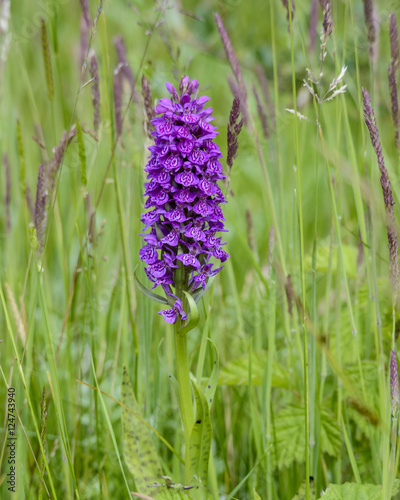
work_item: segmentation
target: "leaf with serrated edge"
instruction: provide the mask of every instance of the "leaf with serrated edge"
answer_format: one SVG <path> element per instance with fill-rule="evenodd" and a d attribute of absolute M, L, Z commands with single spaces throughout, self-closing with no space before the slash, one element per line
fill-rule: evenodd
<path fill-rule="evenodd" d="M 278 412 L 274 420 L 275 433 L 275 441 L 274 445 L 277 452 L 277 467 L 280 469 L 290 465 L 295 461 L 303 464 L 305 453 L 304 420 L 304 407 L 295 405 L 291 405 Z M 326 408 L 321 408 L 321 419 L 320 444 L 322 452 L 326 453 L 333 456 L 337 454 L 342 443 L 340 431 L 334 416 L 330 410 Z M 275 452 L 271 455 L 275 458 Z"/>
<path fill-rule="evenodd" d="M 123 407 L 122 412 L 123 435 L 124 447 L 124 458 L 129 470 L 132 474 L 135 480 L 136 489 L 141 493 L 151 496 L 159 500 L 170 499 L 177 496 L 181 496 L 179 492 L 159 487 L 151 487 L 148 485 L 160 480 L 163 474 L 158 456 L 154 445 L 147 427 L 129 411 Z M 140 409 L 135 397 L 132 386 L 126 366 L 124 364 L 121 389 L 121 400 L 124 405 L 134 412 L 140 415 Z"/>
<path fill-rule="evenodd" d="M 382 485 L 349 483 L 345 483 L 341 485 L 330 484 L 323 495 L 321 496 L 319 500 L 381 500 L 382 490 Z M 392 495 L 396 495 L 396 491 L 392 491 Z"/>
<path fill-rule="evenodd" d="M 245 354 L 234 359 L 227 363 L 220 371 L 218 383 L 220 385 L 248 385 L 249 381 L 249 355 Z M 252 352 L 251 358 L 252 366 L 252 377 L 251 379 L 252 385 L 261 385 L 266 364 L 268 360 L 267 355 L 267 351 L 262 351 L 258 352 Z M 272 387 L 283 387 L 285 388 L 289 386 L 287 372 L 276 362 L 274 362 L 273 366 Z"/>

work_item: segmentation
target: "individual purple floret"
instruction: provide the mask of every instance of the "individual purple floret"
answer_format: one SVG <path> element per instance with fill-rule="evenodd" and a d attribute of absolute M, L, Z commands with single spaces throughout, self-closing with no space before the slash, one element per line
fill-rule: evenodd
<path fill-rule="evenodd" d="M 198 82 L 186 76 L 181 79 L 179 91 L 170 83 L 165 84 L 172 99 L 160 99 L 155 109 L 156 117 L 152 119 L 154 144 L 149 147 L 150 153 L 149 160 L 145 168 L 148 180 L 145 184 L 146 208 L 151 210 L 141 215 L 145 231 L 150 229 L 150 233 L 142 234 L 145 244 L 138 254 L 147 265 L 145 271 L 154 288 L 160 284 L 168 296 L 177 298 L 172 309 L 160 311 L 167 323 L 175 323 L 180 316 L 182 320 L 187 319 L 181 302 L 183 291 L 194 292 L 205 288 L 208 278 L 217 274 L 224 266 L 214 268 L 211 258 L 223 262 L 230 256 L 222 249 L 223 243 L 216 233 L 224 231 L 224 218 L 220 205 L 226 201 L 217 181 L 225 178 L 219 159 L 223 156 L 214 141 L 218 134 L 217 127 L 212 125 L 212 108 L 203 108 L 209 97 L 197 96 Z"/>
<path fill-rule="evenodd" d="M 183 310 L 181 300 L 177 299 L 174 304 L 173 308 L 167 310 L 159 311 L 158 314 L 162 315 L 167 323 L 174 324 L 177 320 L 180 314 L 182 320 L 186 320 L 187 319 L 186 315 Z"/>

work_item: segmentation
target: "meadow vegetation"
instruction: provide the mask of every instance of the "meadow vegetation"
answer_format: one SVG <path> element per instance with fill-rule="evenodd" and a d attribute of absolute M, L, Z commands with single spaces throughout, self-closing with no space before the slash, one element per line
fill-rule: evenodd
<path fill-rule="evenodd" d="M 2 161 L 0 180 L 0 352 L 1 498 L 124 499 L 139 491 L 143 498 L 334 499 L 400 499 L 398 429 L 399 275 L 396 221 L 400 218 L 400 152 L 397 96 L 399 4 L 397 0 L 259 0 L 147 1 L 75 0 L 0 1 L 0 150 Z M 209 95 L 226 179 L 219 184 L 226 196 L 224 248 L 231 255 L 198 303 L 199 324 L 187 333 L 188 357 L 196 419 L 207 423 L 196 438 L 200 452 L 191 454 L 192 469 L 185 468 L 185 434 L 180 415 L 173 328 L 157 313 L 161 307 L 142 293 L 141 286 L 151 289 L 138 253 L 142 246 L 145 170 L 152 140 L 149 122 L 158 99 L 168 97 L 167 81 L 178 87 L 182 75 L 199 80 L 199 95 Z M 226 162 L 228 122 L 234 96 L 240 99 L 243 121 L 236 157 Z M 9 414 L 7 388 L 15 388 L 16 464 L 15 494 L 9 490 Z"/>

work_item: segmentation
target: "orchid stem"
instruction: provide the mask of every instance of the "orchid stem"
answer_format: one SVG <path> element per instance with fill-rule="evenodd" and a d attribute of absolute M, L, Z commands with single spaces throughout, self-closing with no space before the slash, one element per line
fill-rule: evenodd
<path fill-rule="evenodd" d="M 179 333 L 180 321 L 175 324 L 175 350 L 176 368 L 179 391 L 179 397 L 181 416 L 183 424 L 185 437 L 185 483 L 189 484 L 191 480 L 190 473 L 190 451 L 189 442 L 194 422 L 194 418 L 192 402 L 191 384 L 190 377 L 190 371 L 187 344 L 187 334 Z"/>

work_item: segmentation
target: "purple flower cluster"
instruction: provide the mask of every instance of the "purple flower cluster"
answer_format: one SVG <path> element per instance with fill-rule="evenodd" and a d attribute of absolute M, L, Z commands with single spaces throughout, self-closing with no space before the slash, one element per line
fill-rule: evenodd
<path fill-rule="evenodd" d="M 208 278 L 218 273 L 222 267 L 217 268 L 209 261 L 213 257 L 223 262 L 230 256 L 222 249 L 221 237 L 217 237 L 216 233 L 224 231 L 224 219 L 220 204 L 225 202 L 225 197 L 216 182 L 225 178 L 219 159 L 222 155 L 218 147 L 213 141 L 218 134 L 217 128 L 212 125 L 212 108 L 203 108 L 209 97 L 203 96 L 197 98 L 198 80 L 189 81 L 189 77 L 182 77 L 178 91 L 168 82 L 166 86 L 171 95 L 171 99 L 160 99 L 155 109 L 156 117 L 151 121 L 155 128 L 152 134 L 155 144 L 149 148 L 151 154 L 145 168 L 148 180 L 145 184 L 146 208 L 153 208 L 142 216 L 141 220 L 144 224 L 144 230 L 150 229 L 150 233 L 142 235 L 146 244 L 140 251 L 140 257 L 147 265 L 145 271 L 148 277 L 154 284 L 153 288 L 160 284 L 168 295 L 176 298 L 173 309 L 160 312 L 168 323 L 175 323 L 180 314 L 182 320 L 186 318 L 182 305 L 181 298 L 173 294 L 171 286 L 176 288 L 178 268 L 185 277 L 186 291 L 192 292 L 201 287 L 205 289 Z"/>

